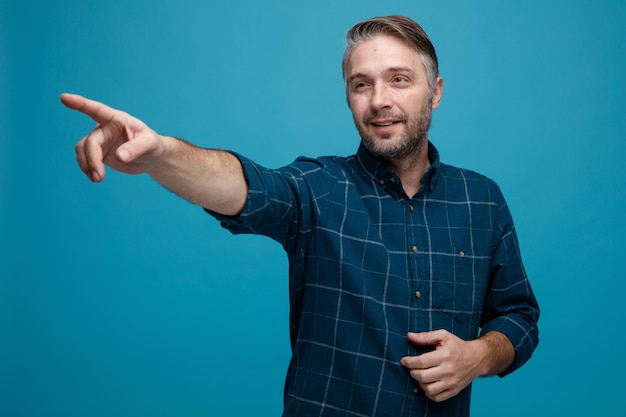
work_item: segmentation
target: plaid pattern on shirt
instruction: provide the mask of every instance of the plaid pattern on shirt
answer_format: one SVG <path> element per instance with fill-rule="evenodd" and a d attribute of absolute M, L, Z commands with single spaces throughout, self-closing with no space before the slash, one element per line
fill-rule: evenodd
<path fill-rule="evenodd" d="M 399 362 L 403 356 L 420 354 L 426 350 L 408 343 L 407 333 L 445 329 L 466 340 L 475 339 L 481 331 L 499 330 L 510 339 L 516 350 L 515 362 L 503 375 L 513 371 L 527 361 L 538 343 L 537 324 L 539 309 L 523 267 L 513 223 L 506 203 L 497 185 L 482 175 L 440 163 L 437 149 L 429 143 L 430 167 L 423 177 L 421 190 L 411 199 L 404 193 L 399 176 L 388 169 L 361 145 L 356 155 L 348 157 L 299 158 L 294 163 L 279 169 L 267 169 L 239 155 L 249 184 L 248 203 L 243 213 L 235 219 L 214 214 L 232 233 L 252 233 L 266 235 L 282 244 L 289 257 L 290 329 L 292 356 L 286 378 L 284 416 L 469 416 L 470 386 L 451 399 L 438 404 L 427 399 Z"/>

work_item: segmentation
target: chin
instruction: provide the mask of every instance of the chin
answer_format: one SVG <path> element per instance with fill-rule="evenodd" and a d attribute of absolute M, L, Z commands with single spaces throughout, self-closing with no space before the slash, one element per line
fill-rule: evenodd
<path fill-rule="evenodd" d="M 405 137 L 391 138 L 388 139 L 376 138 L 371 137 L 362 137 L 362 141 L 364 145 L 369 152 L 381 158 L 390 160 L 407 157 L 408 156 L 414 154 L 420 150 L 423 144 L 424 138 L 410 140 Z"/>

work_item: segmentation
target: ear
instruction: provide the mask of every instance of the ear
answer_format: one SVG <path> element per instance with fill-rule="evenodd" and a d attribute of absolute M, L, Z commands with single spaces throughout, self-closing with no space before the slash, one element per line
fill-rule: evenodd
<path fill-rule="evenodd" d="M 435 86 L 433 93 L 432 104 L 432 109 L 436 109 L 440 104 L 443 91 L 443 85 L 444 81 L 442 77 L 437 77 L 436 83 Z"/>

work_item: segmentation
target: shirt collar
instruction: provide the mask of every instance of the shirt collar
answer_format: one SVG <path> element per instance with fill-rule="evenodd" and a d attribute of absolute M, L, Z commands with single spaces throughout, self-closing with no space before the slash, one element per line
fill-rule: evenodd
<path fill-rule="evenodd" d="M 390 181 L 399 185 L 399 178 L 397 174 L 388 168 L 383 162 L 368 151 L 365 146 L 361 143 L 357 152 L 358 159 L 367 174 L 376 179 L 381 185 L 385 185 Z M 428 190 L 431 191 L 435 184 L 437 177 L 437 173 L 440 166 L 440 158 L 439 153 L 435 146 L 429 140 L 428 145 L 428 157 L 430 165 L 422 177 L 420 182 L 426 185 Z"/>

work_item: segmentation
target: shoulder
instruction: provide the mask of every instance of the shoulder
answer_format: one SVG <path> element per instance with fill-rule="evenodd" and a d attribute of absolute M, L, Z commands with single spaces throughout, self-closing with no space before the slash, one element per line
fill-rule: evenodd
<path fill-rule="evenodd" d="M 482 174 L 475 171 L 446 164 L 441 163 L 438 169 L 436 181 L 449 193 L 460 193 L 472 200 L 479 199 L 490 202 L 503 202 L 503 196 L 499 185 L 492 179 Z"/>
<path fill-rule="evenodd" d="M 354 156 L 345 157 L 339 156 L 324 156 L 316 157 L 300 156 L 292 163 L 284 167 L 279 169 L 279 171 L 288 172 L 302 176 L 309 177 L 319 176 L 322 177 L 346 177 L 350 171 L 353 171 L 355 166 L 355 160 Z"/>

